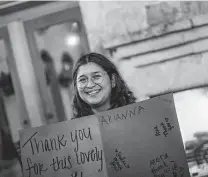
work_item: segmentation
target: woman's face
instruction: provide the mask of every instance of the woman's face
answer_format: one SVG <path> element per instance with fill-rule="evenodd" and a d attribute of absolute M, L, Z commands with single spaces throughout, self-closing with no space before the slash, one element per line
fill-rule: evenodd
<path fill-rule="evenodd" d="M 104 108 L 110 107 L 111 87 L 111 81 L 108 75 L 105 71 L 105 70 L 95 63 L 91 62 L 90 63 L 80 66 L 78 70 L 76 82 L 76 85 L 79 95 L 84 102 L 88 104 L 91 108 L 106 107 Z"/>

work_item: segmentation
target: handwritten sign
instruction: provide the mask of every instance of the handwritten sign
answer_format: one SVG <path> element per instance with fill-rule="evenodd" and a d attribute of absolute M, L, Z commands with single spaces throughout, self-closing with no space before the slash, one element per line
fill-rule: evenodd
<path fill-rule="evenodd" d="M 106 171 L 105 164 L 104 155 L 101 138 L 98 119 L 94 116 L 84 118 L 71 121 L 61 122 L 56 124 L 52 124 L 45 127 L 41 127 L 23 130 L 20 135 L 21 135 L 21 153 L 23 165 L 23 169 L 24 177 L 40 177 L 44 176 L 51 177 L 88 177 L 86 176 L 95 177 L 101 177 L 105 176 Z"/>
<path fill-rule="evenodd" d="M 172 95 L 165 95 L 159 97 L 122 107 L 95 115 L 67 121 L 40 127 L 22 130 L 20 133 L 21 141 L 21 151 L 24 177 L 42 177 L 44 176 L 57 177 L 124 177 L 128 176 L 135 177 L 189 177 L 189 173 L 179 127 L 176 114 Z"/>
<path fill-rule="evenodd" d="M 105 155 L 106 164 L 109 177 L 153 177 L 190 177 L 190 175 L 187 163 L 181 135 L 172 94 L 169 94 L 154 98 L 138 103 L 132 104 L 127 106 L 101 113 L 98 117 L 100 122 L 101 133 Z"/>

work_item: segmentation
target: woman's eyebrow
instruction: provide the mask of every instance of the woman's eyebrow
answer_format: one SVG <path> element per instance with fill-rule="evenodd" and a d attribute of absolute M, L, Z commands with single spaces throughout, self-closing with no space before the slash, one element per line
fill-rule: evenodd
<path fill-rule="evenodd" d="M 76 78 L 88 77 L 86 75 L 81 75 Z"/>
<path fill-rule="evenodd" d="M 89 73 L 90 74 L 95 74 L 100 73 L 100 71 L 97 71 Z M 77 77 L 78 78 L 83 77 L 87 77 L 87 76 L 83 74 Z"/>

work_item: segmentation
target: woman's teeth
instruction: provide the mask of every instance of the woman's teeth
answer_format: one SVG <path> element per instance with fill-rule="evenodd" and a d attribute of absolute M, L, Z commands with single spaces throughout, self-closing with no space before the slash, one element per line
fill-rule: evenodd
<path fill-rule="evenodd" d="M 100 90 L 96 90 L 88 92 L 89 95 L 94 95 L 98 93 L 99 91 Z"/>

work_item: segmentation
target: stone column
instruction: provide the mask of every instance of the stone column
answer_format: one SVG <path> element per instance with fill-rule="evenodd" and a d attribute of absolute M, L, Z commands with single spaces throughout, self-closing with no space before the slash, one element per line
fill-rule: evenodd
<path fill-rule="evenodd" d="M 15 94 L 17 101 L 18 108 L 20 111 L 21 122 L 23 128 L 30 127 L 34 127 L 43 125 L 42 117 L 43 119 L 40 97 L 38 88 L 38 84 L 36 79 L 34 69 L 32 63 L 32 58 L 31 58 L 28 46 L 24 27 L 22 21 L 15 21 L 8 24 L 9 42 L 11 46 L 11 50 L 13 57 L 8 59 L 10 69 L 12 76 L 15 89 Z M 15 131 L 15 127 L 11 127 L 12 130 Z"/>

